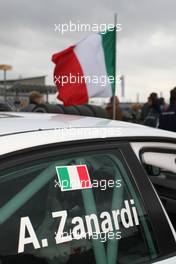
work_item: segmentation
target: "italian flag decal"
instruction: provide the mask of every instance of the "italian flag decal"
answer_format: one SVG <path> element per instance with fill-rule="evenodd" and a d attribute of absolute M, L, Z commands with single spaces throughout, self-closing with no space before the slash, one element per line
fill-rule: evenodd
<path fill-rule="evenodd" d="M 68 48 L 60 52 L 53 55 L 51 60 L 55 63 L 54 76 L 54 81 L 57 87 L 59 93 L 58 95 L 58 99 L 64 102 L 65 106 L 85 104 L 88 103 L 89 98 L 94 97 L 110 97 L 114 95 L 115 91 L 115 56 L 116 34 L 116 29 L 112 27 L 112 29 L 106 32 L 98 33 L 94 33 L 85 38 L 75 45 Z M 104 84 L 100 82 L 100 78 L 111 78 L 111 81 Z M 60 81 L 63 77 L 64 82 Z M 95 76 L 98 80 L 96 82 Z M 77 77 L 76 80 L 73 76 Z"/>
<path fill-rule="evenodd" d="M 72 165 L 70 166 L 56 166 L 56 170 L 60 186 L 61 190 L 61 191 L 65 191 L 78 190 L 83 189 L 92 188 L 92 187 L 89 174 L 86 165 Z"/>

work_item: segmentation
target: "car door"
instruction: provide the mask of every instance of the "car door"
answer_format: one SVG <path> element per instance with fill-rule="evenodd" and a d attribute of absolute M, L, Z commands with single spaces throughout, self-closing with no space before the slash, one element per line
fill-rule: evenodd
<path fill-rule="evenodd" d="M 77 142 L 70 144 L 55 144 L 30 149 L 2 156 L 1 160 L 0 183 L 0 191 L 1 195 L 0 204 L 0 256 L 2 264 L 7 263 L 48 263 L 52 264 L 59 263 L 70 263 L 123 264 L 135 264 L 156 262 L 174 255 L 175 251 L 175 240 L 165 214 L 148 178 L 129 144 L 107 141 L 99 142 L 97 141 L 90 142 Z"/>

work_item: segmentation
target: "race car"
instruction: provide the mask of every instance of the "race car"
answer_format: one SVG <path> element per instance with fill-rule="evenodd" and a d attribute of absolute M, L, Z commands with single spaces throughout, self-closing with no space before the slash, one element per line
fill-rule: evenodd
<path fill-rule="evenodd" d="M 76 264 L 80 263 L 89 264 L 135 264 L 150 263 L 175 264 L 176 262 L 176 134 L 174 133 L 130 123 L 90 117 L 57 114 L 25 113 L 1 112 L 0 117 L 0 264 L 21 263 Z"/>

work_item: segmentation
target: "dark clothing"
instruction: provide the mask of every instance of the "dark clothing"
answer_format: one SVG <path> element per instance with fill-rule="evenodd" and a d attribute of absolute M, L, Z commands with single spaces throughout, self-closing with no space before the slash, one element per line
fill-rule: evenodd
<path fill-rule="evenodd" d="M 150 110 L 150 107 L 148 103 L 145 103 L 142 108 L 141 111 L 141 121 L 144 121 L 148 114 Z"/>
<path fill-rule="evenodd" d="M 39 106 L 39 104 L 29 103 L 28 105 L 20 110 L 20 112 L 33 112 L 46 113 L 46 109 L 44 104 L 40 104 Z"/>
<path fill-rule="evenodd" d="M 0 111 L 7 112 L 12 111 L 12 110 L 8 104 L 3 102 L 0 102 Z"/>
<path fill-rule="evenodd" d="M 157 127 L 159 122 L 159 118 L 160 114 L 159 111 L 155 110 L 157 109 L 151 108 L 148 113 L 148 114 L 145 119 L 143 123 L 144 125 L 152 127 Z"/>
<path fill-rule="evenodd" d="M 159 128 L 162 129 L 174 132 L 176 132 L 176 111 L 166 111 L 168 112 L 163 112 L 160 117 L 159 124 Z"/>

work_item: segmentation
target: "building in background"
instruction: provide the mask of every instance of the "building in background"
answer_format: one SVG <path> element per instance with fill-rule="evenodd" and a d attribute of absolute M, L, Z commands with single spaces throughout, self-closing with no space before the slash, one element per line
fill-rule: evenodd
<path fill-rule="evenodd" d="M 51 85 L 46 85 L 45 82 L 46 76 L 34 76 L 36 77 L 24 78 L 15 79 L 7 80 L 6 83 L 6 93 L 7 101 L 12 101 L 16 100 L 16 98 L 24 99 L 27 98 L 30 92 L 35 90 L 43 94 L 46 101 L 46 102 L 50 101 L 50 98 L 49 97 L 57 92 L 56 87 Z M 0 99 L 3 100 L 4 98 L 4 81 L 2 80 L 0 80 Z"/>

